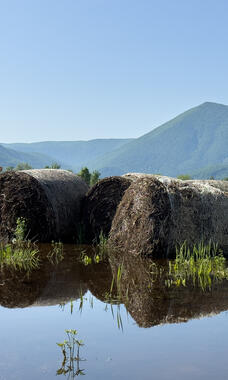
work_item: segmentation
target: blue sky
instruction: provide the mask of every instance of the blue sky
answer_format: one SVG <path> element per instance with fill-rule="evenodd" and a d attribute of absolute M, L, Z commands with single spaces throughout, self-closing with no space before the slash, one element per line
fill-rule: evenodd
<path fill-rule="evenodd" d="M 1 142 L 26 142 L 50 140 L 85 140 L 97 138 L 112 138 L 138 137 L 187 109 L 207 101 L 228 104 L 228 21 L 228 0 L 56 0 L 0 0 L 0 114 Z"/>

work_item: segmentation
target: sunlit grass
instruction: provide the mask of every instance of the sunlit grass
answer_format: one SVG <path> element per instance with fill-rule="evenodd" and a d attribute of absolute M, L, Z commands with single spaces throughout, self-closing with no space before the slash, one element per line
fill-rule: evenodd
<path fill-rule="evenodd" d="M 25 218 L 19 217 L 16 222 L 16 226 L 14 234 L 14 238 L 11 243 L 6 244 L 2 243 L 0 245 L 0 264 L 1 268 L 5 266 L 10 267 L 16 270 L 24 270 L 28 272 L 38 268 L 40 262 L 38 254 L 40 253 L 36 245 L 29 240 L 26 240 L 25 232 L 27 228 L 26 222 Z"/>
<path fill-rule="evenodd" d="M 204 290 L 211 287 L 212 282 L 228 278 L 228 270 L 226 267 L 226 260 L 223 255 L 221 250 L 219 250 L 217 244 L 211 243 L 205 244 L 202 242 L 197 245 L 194 245 L 192 249 L 187 246 L 186 242 L 181 245 L 182 246 L 176 248 L 176 259 L 169 262 L 169 277 L 165 284 L 169 286 L 174 284 L 186 286 L 188 281 L 192 281 L 194 285 L 199 285 Z"/>
<path fill-rule="evenodd" d="M 29 241 L 27 242 L 15 242 L 11 244 L 0 244 L 0 266 L 2 267 L 4 266 L 11 267 L 16 270 L 21 270 L 30 271 L 38 268 L 40 261 L 38 255 L 39 252 L 35 245 Z"/>

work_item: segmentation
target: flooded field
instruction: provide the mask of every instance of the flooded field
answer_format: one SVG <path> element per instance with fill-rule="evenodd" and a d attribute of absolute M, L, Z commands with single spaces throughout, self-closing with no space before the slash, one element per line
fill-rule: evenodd
<path fill-rule="evenodd" d="M 76 378 L 84 375 L 87 380 L 126 379 L 165 379 L 227 379 L 228 325 L 228 282 L 225 275 L 221 275 L 221 270 L 214 276 L 199 275 L 183 277 L 175 277 L 171 272 L 171 264 L 167 261 L 153 261 L 115 254 L 105 257 L 99 254 L 91 247 L 73 246 L 64 246 L 63 254 L 45 256 L 51 251 L 51 246 L 43 245 L 41 249 L 42 256 L 39 269 L 35 269 L 29 273 L 3 267 L 1 271 L 0 287 L 1 321 L 0 335 L 1 339 L 0 352 L 0 380 Z"/>

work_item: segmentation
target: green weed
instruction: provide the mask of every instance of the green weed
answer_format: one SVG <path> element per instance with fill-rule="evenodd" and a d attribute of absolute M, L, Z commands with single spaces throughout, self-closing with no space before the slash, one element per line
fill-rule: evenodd
<path fill-rule="evenodd" d="M 102 257 L 105 253 L 106 255 L 107 249 L 107 241 L 108 241 L 107 236 L 106 238 L 102 230 L 101 231 L 99 235 L 99 240 L 98 247 L 99 253 Z"/>
<path fill-rule="evenodd" d="M 21 242 L 25 240 L 26 238 L 26 231 L 27 227 L 26 223 L 26 219 L 22 217 L 18 217 L 16 223 L 15 234 L 14 232 L 15 237 L 13 241 L 15 242 L 15 239 L 17 242 Z"/>
<path fill-rule="evenodd" d="M 63 359 L 61 367 L 57 370 L 56 375 L 63 375 L 68 376 L 68 379 L 72 379 L 79 375 L 85 375 L 84 370 L 85 369 L 80 369 L 79 365 L 80 361 L 84 361 L 85 360 L 80 358 L 80 348 L 85 344 L 80 340 L 76 339 L 77 331 L 72 329 L 68 330 L 65 330 L 67 337 L 62 343 L 57 343 L 57 345 L 61 348 L 63 356 Z M 75 366 L 75 362 L 76 364 L 76 369 Z"/>
<path fill-rule="evenodd" d="M 90 264 L 98 264 L 102 262 L 105 258 L 104 254 L 100 253 L 100 251 L 97 252 L 96 248 L 94 248 L 94 255 L 88 256 L 86 250 L 82 250 L 80 255 L 80 259 L 79 260 L 86 266 Z"/>
<path fill-rule="evenodd" d="M 122 283 L 123 267 L 123 262 L 122 264 L 118 266 L 116 274 L 114 275 L 113 276 L 109 292 L 108 291 L 105 295 L 105 302 L 107 302 L 111 304 L 117 304 L 117 305 L 123 302 L 126 306 L 128 302 L 128 293 L 129 289 L 128 289 L 124 292 L 123 293 L 121 283 Z"/>
<path fill-rule="evenodd" d="M 92 258 L 88 256 L 85 250 L 82 250 L 80 256 L 80 262 L 81 262 L 86 266 L 90 264 L 92 264 Z"/>
<path fill-rule="evenodd" d="M 212 282 L 228 278 L 228 270 L 226 267 L 226 260 L 223 255 L 221 250 L 219 250 L 217 244 L 211 243 L 205 244 L 202 242 L 190 249 L 185 242 L 181 246 L 176 248 L 176 259 L 169 262 L 169 275 L 165 285 L 170 286 L 174 284 L 178 286 L 182 285 L 186 286 L 187 282 L 191 280 L 194 285 L 199 285 L 204 290 L 211 288 Z"/>
<path fill-rule="evenodd" d="M 11 243 L 5 244 L 4 243 L 0 244 L 0 266 L 2 267 L 4 266 L 11 267 L 16 270 L 24 270 L 28 272 L 35 269 L 39 268 L 40 261 L 38 255 L 39 251 L 36 245 L 29 240 L 25 240 L 26 238 L 25 232 L 27 228 L 26 223 L 26 219 L 21 217 L 16 220 L 16 227 L 14 233 L 14 238 Z"/>
<path fill-rule="evenodd" d="M 28 272 L 35 269 L 39 268 L 40 261 L 38 255 L 39 251 L 34 244 L 29 241 L 27 242 L 20 242 L 20 244 L 17 242 L 11 244 L 1 245 L 0 248 L 0 263 L 1 267 L 4 266 L 12 267 L 16 270 L 24 270 Z"/>
<path fill-rule="evenodd" d="M 53 264 L 57 264 L 63 260 L 64 259 L 63 250 L 63 244 L 60 242 L 56 242 L 52 241 L 51 245 L 52 247 L 51 251 L 48 253 L 47 257 L 49 261 Z"/>

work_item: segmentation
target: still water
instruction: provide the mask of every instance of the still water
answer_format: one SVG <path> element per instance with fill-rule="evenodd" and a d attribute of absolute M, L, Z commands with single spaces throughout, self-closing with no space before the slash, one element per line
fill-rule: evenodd
<path fill-rule="evenodd" d="M 84 374 L 86 379 L 136 379 L 165 379 L 228 379 L 228 313 L 228 281 L 217 281 L 206 289 L 190 283 L 185 286 L 166 286 L 163 276 L 167 267 L 167 262 L 158 263 L 159 268 L 163 268 L 161 275 L 152 276 L 149 263 L 136 258 L 121 258 L 116 256 L 96 263 L 91 252 L 92 262 L 86 266 L 80 259 L 81 247 L 64 246 L 64 258 L 59 264 L 43 260 L 40 269 L 31 273 L 29 277 L 26 273 L 3 270 L 1 274 L 0 287 L 1 320 L 0 329 L 0 380 L 53 379 L 67 379 L 80 378 Z M 74 357 L 81 359 L 70 362 L 70 350 L 67 345 L 60 347 L 57 343 L 69 342 L 65 329 L 78 331 L 75 338 L 83 343 L 79 348 L 76 342 Z M 121 273 L 117 287 L 112 281 L 121 265 Z M 44 257 L 49 247 L 43 246 Z M 63 351 L 65 347 L 65 362 Z"/>

